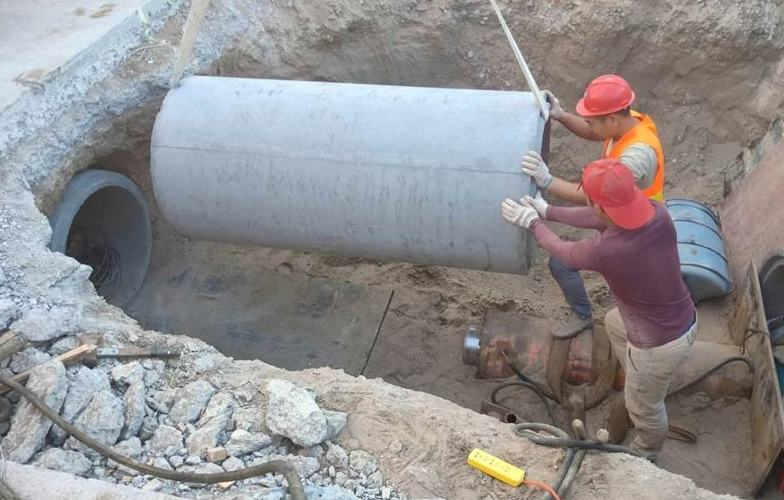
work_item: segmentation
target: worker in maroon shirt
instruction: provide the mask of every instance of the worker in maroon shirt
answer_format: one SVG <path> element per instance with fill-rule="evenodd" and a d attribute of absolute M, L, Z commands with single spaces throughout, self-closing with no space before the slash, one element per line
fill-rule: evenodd
<path fill-rule="evenodd" d="M 543 248 L 549 253 L 575 269 L 596 271 L 603 275 L 618 305 L 605 315 L 605 326 L 614 351 L 626 373 L 625 404 L 637 431 L 631 447 L 653 460 L 662 447 L 668 430 L 668 424 L 664 401 L 670 382 L 685 360 L 697 332 L 697 320 L 695 308 L 681 274 L 674 224 L 662 203 L 648 199 L 636 186 L 632 171 L 616 159 L 602 159 L 589 164 L 583 172 L 581 185 L 587 197 L 587 207 L 551 207 L 543 198 L 526 196 L 518 203 L 508 198 L 502 204 L 502 214 L 505 219 L 531 231 Z M 543 220 L 565 223 L 575 227 L 600 230 L 599 234 L 591 238 L 573 242 L 563 241 L 544 224 Z"/>

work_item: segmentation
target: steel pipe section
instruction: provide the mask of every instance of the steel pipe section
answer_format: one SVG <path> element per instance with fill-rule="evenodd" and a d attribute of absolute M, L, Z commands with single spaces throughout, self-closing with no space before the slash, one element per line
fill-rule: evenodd
<path fill-rule="evenodd" d="M 127 304 L 137 294 L 143 283 L 149 264 L 151 252 L 151 225 L 147 204 L 141 191 L 130 179 L 118 173 L 101 170 L 87 170 L 76 174 L 68 184 L 59 203 L 49 217 L 52 233 L 50 250 L 68 255 L 94 268 L 92 279 L 97 290 L 108 302 L 120 306 Z"/>
<path fill-rule="evenodd" d="M 520 171 L 520 159 L 529 150 L 542 151 L 546 138 L 545 125 L 532 93 L 190 76 L 168 94 L 156 119 L 151 144 L 152 177 L 157 201 L 166 219 L 183 235 L 196 239 L 314 251 L 384 260 L 401 261 L 512 273 L 526 273 L 530 265 L 532 239 L 526 232 L 504 221 L 500 215 L 500 201 L 533 193 L 536 185 Z"/>

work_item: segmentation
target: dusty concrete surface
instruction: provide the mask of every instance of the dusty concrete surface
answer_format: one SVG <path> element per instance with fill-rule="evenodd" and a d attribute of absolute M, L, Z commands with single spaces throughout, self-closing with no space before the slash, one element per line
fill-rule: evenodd
<path fill-rule="evenodd" d="M 85 500 L 172 500 L 179 497 L 152 492 L 142 491 L 135 487 L 110 484 L 100 480 L 79 478 L 69 474 L 8 462 L 5 471 L 7 483 L 18 495 L 27 500 L 62 500 L 79 498 Z"/>
<path fill-rule="evenodd" d="M 653 6 L 622 0 L 598 10 L 592 2 L 545 3 L 511 2 L 502 8 L 541 85 L 552 89 L 571 108 L 590 79 L 600 73 L 619 72 L 634 85 L 640 109 L 653 115 L 661 129 L 668 161 L 668 196 L 691 196 L 715 205 L 724 191 L 724 167 L 782 111 L 783 46 L 781 1 L 724 2 L 715 0 L 686 5 L 669 2 Z M 101 330 L 118 343 L 148 342 L 165 338 L 140 330 L 133 320 L 98 297 L 87 280 L 89 269 L 46 249 L 50 232 L 45 216 L 73 173 L 101 161 L 124 171 L 145 188 L 146 147 L 155 111 L 163 96 L 172 64 L 171 40 L 176 40 L 185 15 L 185 3 L 174 0 L 148 2 L 144 19 L 133 15 L 101 39 L 99 49 L 28 87 L 0 113 L 0 179 L 5 190 L 0 202 L 0 296 L 4 328 L 25 315 L 50 318 L 38 326 L 58 338 L 83 330 Z M 522 88 L 520 74 L 488 6 L 482 1 L 387 1 L 267 2 L 225 0 L 213 2 L 196 46 L 192 69 L 206 74 L 480 88 Z M 188 242 L 168 232 L 165 222 L 156 219 L 157 260 L 178 258 L 187 247 L 188 258 L 226 258 L 261 268 L 368 285 L 394 286 L 396 293 L 368 375 L 458 401 L 473 401 L 489 392 L 490 383 L 465 389 L 472 372 L 458 362 L 463 330 L 492 308 L 554 318 L 564 313 L 543 259 L 529 277 L 506 276 L 456 270 L 375 263 L 265 249 L 249 249 Z M 249 385 L 252 393 L 266 375 L 287 378 L 317 387 L 325 404 L 351 414 L 341 445 L 370 451 L 379 458 L 386 478 L 405 494 L 451 498 L 516 498 L 520 495 L 462 465 L 471 446 L 481 446 L 530 469 L 532 477 L 550 480 L 560 453 L 513 440 L 508 427 L 433 396 L 394 387 L 379 380 L 363 381 L 328 369 L 290 374 L 261 363 L 231 363 L 209 375 L 221 387 Z M 618 456 L 590 456 L 571 494 L 576 498 L 721 498 L 645 462 Z M 575 178 L 581 164 L 598 154 L 598 147 L 572 138 L 556 125 L 553 140 L 552 169 Z M 611 307 L 611 299 L 598 276 L 588 276 L 588 290 L 599 312 Z M 721 337 L 723 302 L 706 305 L 716 312 L 711 338 Z M 171 366 L 171 386 L 183 385 L 194 374 Z M 712 487 L 711 470 L 699 478 L 702 486 Z"/>

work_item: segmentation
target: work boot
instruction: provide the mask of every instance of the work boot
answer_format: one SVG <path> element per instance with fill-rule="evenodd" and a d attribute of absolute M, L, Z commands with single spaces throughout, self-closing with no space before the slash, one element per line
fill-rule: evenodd
<path fill-rule="evenodd" d="M 591 328 L 593 324 L 593 316 L 583 319 L 573 313 L 572 313 L 566 321 L 554 329 L 551 333 L 553 337 L 564 339 L 573 337 L 586 330 Z"/>

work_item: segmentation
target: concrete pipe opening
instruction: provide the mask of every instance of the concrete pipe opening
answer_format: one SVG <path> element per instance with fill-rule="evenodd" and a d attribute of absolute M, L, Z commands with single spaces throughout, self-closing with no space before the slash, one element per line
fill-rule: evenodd
<path fill-rule="evenodd" d="M 111 303 L 120 306 L 127 304 L 138 292 L 144 281 L 150 259 L 151 249 L 151 224 L 146 201 L 140 189 L 128 178 L 118 173 L 100 170 L 88 170 L 75 175 L 66 188 L 60 202 L 49 217 L 53 232 L 49 249 L 69 256 L 93 269 L 90 279 L 99 294 Z"/>

